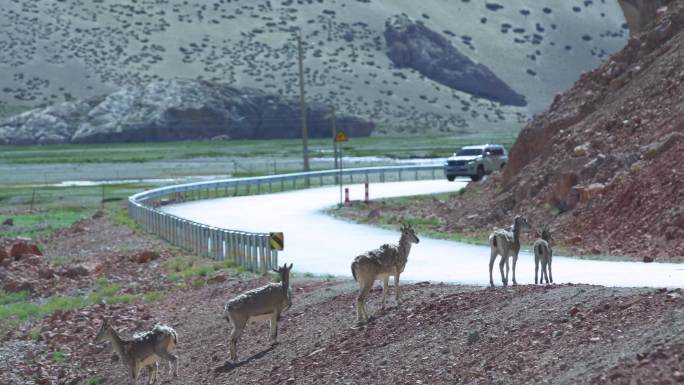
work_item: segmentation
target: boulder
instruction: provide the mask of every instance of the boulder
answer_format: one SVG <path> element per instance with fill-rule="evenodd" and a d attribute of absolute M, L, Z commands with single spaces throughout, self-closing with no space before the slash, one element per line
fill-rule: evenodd
<path fill-rule="evenodd" d="M 22 241 L 12 245 L 10 251 L 10 255 L 13 259 L 18 260 L 22 258 L 23 256 L 32 255 L 42 256 L 43 255 L 39 248 L 36 245 L 27 243 Z"/>
<path fill-rule="evenodd" d="M 587 155 L 589 150 L 589 143 L 584 143 L 584 144 L 576 146 L 573 150 L 573 152 L 574 156 L 579 157 L 583 157 Z"/>
<path fill-rule="evenodd" d="M 416 22 L 404 15 L 398 15 L 387 21 L 384 33 L 387 49 L 387 55 L 394 65 L 399 68 L 412 68 L 428 78 L 454 89 L 482 98 L 500 103 L 504 105 L 521 106 L 526 106 L 527 102 L 524 96 L 516 92 L 488 68 L 484 64 L 475 63 L 457 49 L 442 35 L 430 29 L 420 22 Z"/>
<path fill-rule="evenodd" d="M 659 140 L 647 146 L 641 147 L 642 154 L 645 159 L 652 159 L 657 157 L 668 150 L 679 142 L 684 141 L 684 134 L 680 132 L 671 132 L 663 137 Z"/>
<path fill-rule="evenodd" d="M 142 252 L 137 254 L 132 257 L 132 261 L 139 263 L 146 263 L 153 260 L 157 259 L 161 256 L 159 254 L 153 251 L 144 251 Z"/>
<path fill-rule="evenodd" d="M 300 112 L 298 103 L 254 89 L 236 88 L 226 84 L 186 79 L 174 79 L 126 86 L 110 94 L 76 103 L 69 102 L 42 109 L 32 110 L 0 122 L 0 143 L 15 144 L 139 142 L 209 139 L 213 138 L 252 139 L 294 138 L 301 137 Z M 311 102 L 307 109 L 307 119 L 310 137 L 328 137 L 330 133 L 330 106 Z M 339 114 L 336 122 L 351 137 L 369 136 L 374 129 L 374 124 L 354 116 Z"/>
<path fill-rule="evenodd" d="M 53 270 L 51 268 L 47 267 L 43 267 L 38 270 L 38 274 L 39 278 L 44 279 L 51 279 L 53 278 L 55 274 Z"/>
<path fill-rule="evenodd" d="M 6 218 L 2 223 L 2 225 L 9 226 L 13 226 L 14 224 L 13 218 Z"/>
<path fill-rule="evenodd" d="M 582 202 L 586 202 L 601 194 L 605 190 L 605 185 L 601 183 L 593 183 L 581 189 L 581 198 L 580 198 Z"/>
<path fill-rule="evenodd" d="M 90 273 L 89 272 L 86 268 L 80 265 L 69 267 L 65 267 L 57 273 L 59 274 L 59 275 L 70 278 L 75 279 L 82 276 L 86 276 Z"/>
<path fill-rule="evenodd" d="M 12 293 L 24 291 L 28 291 L 32 293 L 34 289 L 33 285 L 30 281 L 22 279 L 18 279 L 8 278 L 4 283 L 2 287 L 3 290 L 8 293 Z"/>

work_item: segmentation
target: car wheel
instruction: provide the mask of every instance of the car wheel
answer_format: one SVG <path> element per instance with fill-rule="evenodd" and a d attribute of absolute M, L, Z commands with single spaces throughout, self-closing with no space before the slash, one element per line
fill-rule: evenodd
<path fill-rule="evenodd" d="M 449 181 L 453 181 L 455 180 L 455 176 L 450 176 L 452 175 L 448 176 L 447 175 L 447 180 Z"/>
<path fill-rule="evenodd" d="M 476 181 L 478 181 L 482 179 L 485 173 L 484 170 L 483 166 L 478 166 L 477 170 L 477 174 L 473 176 L 471 176 L 471 180 L 475 182 Z"/>
<path fill-rule="evenodd" d="M 503 170 L 504 166 L 505 168 L 506 163 L 502 163 L 500 167 L 500 170 Z"/>

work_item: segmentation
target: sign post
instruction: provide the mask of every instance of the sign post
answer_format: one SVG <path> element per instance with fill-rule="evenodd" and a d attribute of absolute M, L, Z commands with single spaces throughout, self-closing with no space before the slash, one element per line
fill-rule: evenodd
<path fill-rule="evenodd" d="M 340 207 L 344 204 L 343 197 L 343 176 L 342 172 L 343 168 L 343 164 L 342 160 L 343 154 L 342 147 L 343 146 L 339 145 L 339 152 L 338 150 L 339 158 L 339 179 L 340 201 L 339 205 Z M 337 144 L 348 141 L 347 135 L 340 129 L 335 136 L 335 143 Z"/>

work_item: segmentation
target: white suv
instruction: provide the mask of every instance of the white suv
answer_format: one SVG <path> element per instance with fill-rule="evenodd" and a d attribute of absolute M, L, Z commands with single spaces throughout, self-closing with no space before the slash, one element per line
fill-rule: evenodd
<path fill-rule="evenodd" d="M 443 165 L 445 175 L 449 181 L 453 181 L 457 176 L 469 176 L 473 182 L 481 180 L 483 176 L 502 169 L 505 165 L 508 159 L 505 149 L 502 145 L 492 144 L 486 144 L 487 145 L 467 146 L 462 148 L 456 153 L 445 161 Z"/>

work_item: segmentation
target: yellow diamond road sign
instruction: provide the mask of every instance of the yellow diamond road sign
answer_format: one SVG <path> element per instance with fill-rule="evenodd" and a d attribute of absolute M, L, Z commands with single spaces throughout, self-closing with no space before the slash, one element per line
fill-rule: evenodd
<path fill-rule="evenodd" d="M 278 250 L 283 250 L 284 246 L 284 233 L 282 232 L 271 232 L 270 235 L 270 243 L 271 249 Z"/>
<path fill-rule="evenodd" d="M 348 137 L 347 136 L 343 131 L 339 131 L 336 135 L 335 140 L 337 142 L 344 142 L 348 141 Z"/>

